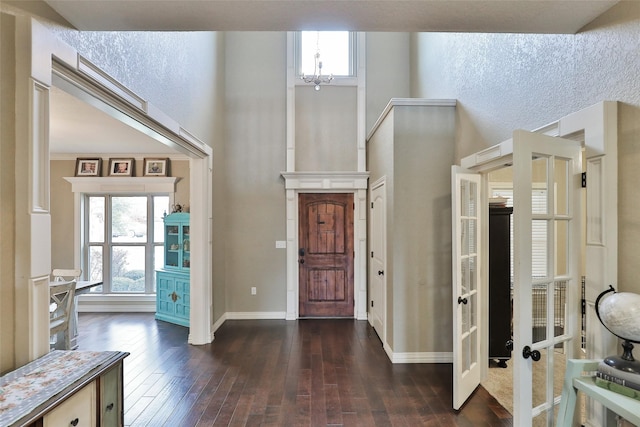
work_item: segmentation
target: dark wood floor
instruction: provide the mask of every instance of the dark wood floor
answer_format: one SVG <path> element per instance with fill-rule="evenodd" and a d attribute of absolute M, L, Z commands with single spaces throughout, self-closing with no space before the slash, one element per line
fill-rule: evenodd
<path fill-rule="evenodd" d="M 215 334 L 215 341 L 210 345 L 196 346 L 186 344 L 188 332 L 186 328 L 155 320 L 152 314 L 121 314 L 81 313 L 79 320 L 79 350 L 120 350 L 132 353 L 124 362 L 125 425 L 130 426 L 365 426 L 512 426 L 511 416 L 481 386 L 459 412 L 451 410 L 451 364 L 391 364 L 382 348 L 379 339 L 367 322 L 350 320 L 302 320 L 298 321 L 262 320 L 228 320 Z"/>

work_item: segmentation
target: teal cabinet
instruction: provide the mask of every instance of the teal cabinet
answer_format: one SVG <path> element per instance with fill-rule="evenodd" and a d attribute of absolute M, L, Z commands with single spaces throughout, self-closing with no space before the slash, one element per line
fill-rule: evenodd
<path fill-rule="evenodd" d="M 190 240 L 189 213 L 175 213 L 165 216 L 164 221 L 164 264 L 162 269 L 156 270 L 156 319 L 188 327 L 190 318 Z"/>

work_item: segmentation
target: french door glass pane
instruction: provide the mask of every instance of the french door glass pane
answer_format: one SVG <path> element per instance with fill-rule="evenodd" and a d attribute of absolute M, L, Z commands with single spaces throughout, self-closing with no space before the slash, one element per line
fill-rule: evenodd
<path fill-rule="evenodd" d="M 104 242 L 105 234 L 105 197 L 99 196 L 89 197 L 89 242 L 100 243 Z"/>
<path fill-rule="evenodd" d="M 547 214 L 547 204 L 545 199 L 543 203 L 537 202 L 541 194 L 544 194 L 546 200 L 547 193 L 548 162 L 548 158 L 544 157 L 540 157 L 533 160 L 532 161 L 533 184 L 532 193 L 532 214 Z"/>
<path fill-rule="evenodd" d="M 111 292 L 145 292 L 145 246 L 112 246 L 112 269 Z"/>
<path fill-rule="evenodd" d="M 548 323 L 547 318 L 547 307 L 548 295 L 547 295 L 549 287 L 547 284 L 537 284 L 532 286 L 532 342 L 536 343 L 547 339 L 547 327 Z"/>
<path fill-rule="evenodd" d="M 127 196 L 125 197 L 112 197 L 111 224 L 112 241 L 117 243 L 126 242 L 146 242 L 147 230 L 147 196 Z"/>
<path fill-rule="evenodd" d="M 559 215 L 568 215 L 569 213 L 568 207 L 569 203 L 568 199 L 569 195 L 569 184 L 570 186 L 569 172 L 570 164 L 568 160 L 557 158 L 554 159 L 555 179 L 555 187 L 556 191 L 555 204 L 556 204 L 555 213 Z"/>

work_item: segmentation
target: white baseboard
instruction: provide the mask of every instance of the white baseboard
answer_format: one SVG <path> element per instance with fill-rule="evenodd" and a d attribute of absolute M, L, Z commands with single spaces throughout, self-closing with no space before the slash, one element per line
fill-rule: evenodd
<path fill-rule="evenodd" d="M 228 312 L 222 317 L 226 317 L 227 320 L 269 320 L 280 319 L 284 320 L 286 317 L 286 312 Z"/>
<path fill-rule="evenodd" d="M 84 295 L 78 297 L 77 312 L 83 312 L 156 312 L 156 295 L 129 295 L 115 294 L 113 295 Z"/>
<path fill-rule="evenodd" d="M 393 364 L 400 363 L 453 363 L 453 356 L 452 352 L 408 352 L 404 353 L 393 353 L 390 357 Z"/>

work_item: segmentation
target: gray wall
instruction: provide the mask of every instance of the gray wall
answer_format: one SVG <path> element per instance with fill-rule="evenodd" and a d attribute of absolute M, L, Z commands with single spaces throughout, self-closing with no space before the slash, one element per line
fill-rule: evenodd
<path fill-rule="evenodd" d="M 603 100 L 621 101 L 619 118 L 619 285 L 621 289 L 640 291 L 640 285 L 635 278 L 640 236 L 640 218 L 637 214 L 640 203 L 640 194 L 635 187 L 639 158 L 640 79 L 637 72 L 640 66 L 640 2 L 622 1 L 575 35 L 495 34 L 414 34 L 412 38 L 414 55 L 412 66 L 412 95 L 416 97 L 458 98 L 457 159 L 509 138 L 514 129 L 534 129 Z"/>
<path fill-rule="evenodd" d="M 385 175 L 387 234 L 387 264 L 385 273 L 387 290 L 387 341 L 394 353 L 413 352 L 450 352 L 452 348 L 451 271 L 451 181 L 450 167 L 454 160 L 455 107 L 409 106 L 395 106 L 372 136 L 368 144 L 368 165 L 371 183 Z"/>
<path fill-rule="evenodd" d="M 225 153 L 227 193 L 226 207 L 227 227 L 225 232 L 226 308 L 228 312 L 257 312 L 286 311 L 286 251 L 275 247 L 275 240 L 285 240 L 285 192 L 280 172 L 285 170 L 286 133 L 286 32 L 228 32 L 226 36 L 226 100 L 226 149 Z M 250 295 L 250 287 L 257 287 L 257 296 Z"/>

